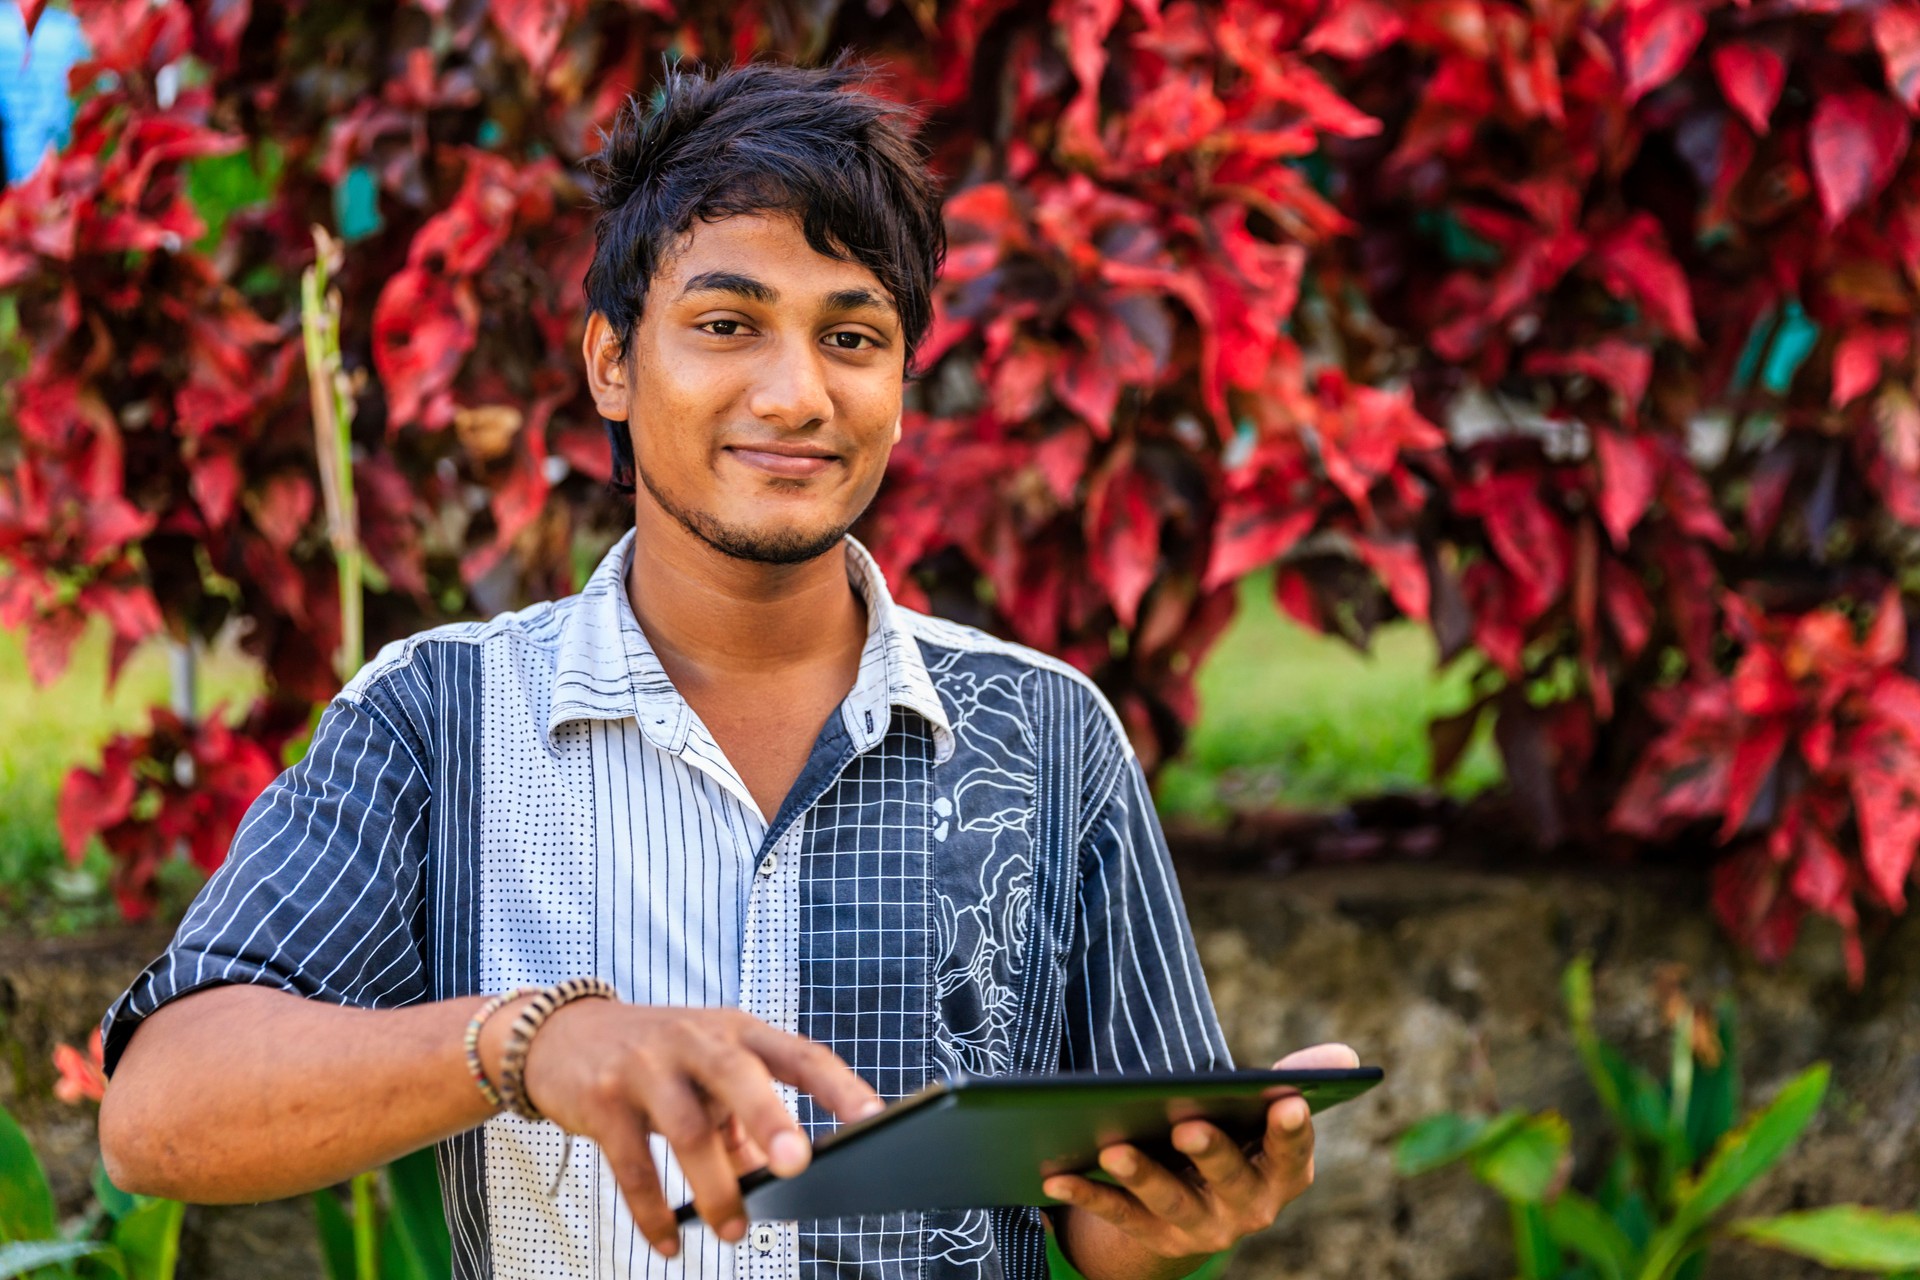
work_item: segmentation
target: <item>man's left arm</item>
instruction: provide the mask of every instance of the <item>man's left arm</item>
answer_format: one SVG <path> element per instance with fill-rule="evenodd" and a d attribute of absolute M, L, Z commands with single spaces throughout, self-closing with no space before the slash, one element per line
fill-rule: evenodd
<path fill-rule="evenodd" d="M 1232 1067 L 1200 966 L 1163 834 L 1139 763 L 1127 752 L 1095 792 L 1080 844 L 1079 916 L 1068 969 L 1062 1066 L 1070 1070 L 1149 1072 L 1224 1070 Z M 1273 1104 L 1261 1148 L 1248 1153 L 1222 1131 L 1200 1120 L 1175 1126 L 1171 1141 L 1192 1163 L 1189 1169 L 1170 1170 L 1127 1143 L 1104 1148 L 1099 1163 L 1113 1184 L 1065 1174 L 1048 1180 L 1044 1191 L 1064 1204 L 1052 1212 L 1063 1253 L 1088 1280 L 1173 1280 L 1194 1270 L 1206 1257 L 1271 1224 L 1281 1209 L 1310 1185 L 1313 1175 L 1313 1129 L 1305 1101 L 1291 1096 Z M 1344 1045 L 1324 1045 L 1287 1056 L 1277 1066 L 1334 1067 L 1357 1065 L 1357 1056 Z"/>

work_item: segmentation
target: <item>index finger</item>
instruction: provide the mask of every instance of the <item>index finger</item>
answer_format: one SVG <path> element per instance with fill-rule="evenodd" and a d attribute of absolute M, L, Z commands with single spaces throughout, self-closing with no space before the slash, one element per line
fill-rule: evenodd
<path fill-rule="evenodd" d="M 843 1123 L 864 1119 L 884 1109 L 886 1103 L 875 1090 L 832 1051 L 810 1039 L 758 1023 L 747 1030 L 742 1042 L 760 1057 L 772 1075 L 808 1093 Z"/>

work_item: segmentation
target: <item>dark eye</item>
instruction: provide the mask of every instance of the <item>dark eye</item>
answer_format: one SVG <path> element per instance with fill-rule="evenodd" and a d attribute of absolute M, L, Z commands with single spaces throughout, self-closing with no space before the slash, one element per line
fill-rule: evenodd
<path fill-rule="evenodd" d="M 719 319 L 703 323 L 700 327 L 718 336 L 736 336 L 741 322 L 733 319 Z"/>
<path fill-rule="evenodd" d="M 837 348 L 845 350 L 858 350 L 863 349 L 860 344 L 865 343 L 872 344 L 873 340 L 867 335 L 850 331 L 841 331 L 829 335 L 829 339 Z"/>

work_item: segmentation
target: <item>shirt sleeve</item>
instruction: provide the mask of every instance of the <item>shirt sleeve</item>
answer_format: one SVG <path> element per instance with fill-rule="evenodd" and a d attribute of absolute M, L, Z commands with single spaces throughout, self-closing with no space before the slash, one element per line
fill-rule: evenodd
<path fill-rule="evenodd" d="M 144 970 L 107 1013 L 102 1024 L 106 1068 L 111 1072 L 137 1026 L 167 1002 L 211 986 L 240 983 L 268 986 L 340 1005 L 395 1007 L 427 998 L 423 864 L 431 796 L 417 738 L 410 741 L 384 709 L 376 687 L 338 696 L 323 714 L 306 755 L 269 786 L 247 810 L 225 861 L 194 900 L 167 951 Z"/>
<path fill-rule="evenodd" d="M 1080 883 L 1076 929 L 1067 964 L 1062 1065 L 1064 1070 L 1123 1072 L 1230 1070 L 1232 1063 L 1202 971 L 1163 832 L 1139 763 L 1121 740 L 1105 743 L 1104 785 L 1098 787 L 1080 842 Z"/>

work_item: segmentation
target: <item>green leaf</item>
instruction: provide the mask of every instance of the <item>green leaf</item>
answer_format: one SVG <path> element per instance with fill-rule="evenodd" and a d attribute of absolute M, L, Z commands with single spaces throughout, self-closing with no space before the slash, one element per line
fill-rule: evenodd
<path fill-rule="evenodd" d="M 328 1280 L 355 1280 L 355 1259 L 353 1227 L 337 1196 L 329 1188 L 312 1193 L 318 1234 Z"/>
<path fill-rule="evenodd" d="M 1731 1225 L 1731 1232 L 1761 1244 L 1813 1260 L 1826 1267 L 1886 1273 L 1895 1269 L 1920 1268 L 1920 1214 L 1888 1213 L 1857 1205 L 1839 1205 L 1807 1211 L 1739 1221 Z"/>
<path fill-rule="evenodd" d="M 1509 1200 L 1537 1203 L 1545 1199 L 1564 1181 L 1571 1140 L 1570 1126 L 1557 1112 L 1547 1111 L 1526 1119 L 1496 1141 L 1483 1143 L 1471 1159 L 1474 1174 Z"/>
<path fill-rule="evenodd" d="M 1402 1134 L 1395 1147 L 1395 1164 L 1398 1172 L 1406 1176 L 1414 1176 L 1428 1172 L 1460 1159 L 1473 1151 L 1490 1122 L 1483 1118 L 1445 1112 L 1423 1119 Z"/>
<path fill-rule="evenodd" d="M 1716 1008 L 1716 1033 L 1722 1050 L 1721 1063 L 1711 1068 L 1696 1063 L 1693 1092 L 1686 1120 L 1687 1145 L 1694 1162 L 1704 1157 L 1733 1126 L 1737 1115 L 1740 1086 L 1740 1077 L 1737 1046 L 1738 1028 L 1737 1011 L 1731 1000 L 1722 999 Z"/>
<path fill-rule="evenodd" d="M 389 1214 L 382 1223 L 378 1242 L 378 1280 L 432 1280 L 403 1236 L 394 1218 Z"/>
<path fill-rule="evenodd" d="M 394 1219 L 404 1246 L 429 1280 L 443 1280 L 451 1275 L 451 1243 L 442 1200 L 436 1152 L 433 1148 L 426 1148 L 393 1162 L 387 1169 Z"/>
<path fill-rule="evenodd" d="M 111 1238 L 126 1257 L 129 1280 L 173 1280 L 179 1256 L 179 1242 L 185 1204 L 175 1200 L 143 1198 L 142 1202 L 115 1225 Z"/>
<path fill-rule="evenodd" d="M 28 1242 L 44 1240 L 55 1235 L 55 1205 L 44 1171 L 25 1134 L 7 1111 L 0 1107 L 0 1241 Z"/>
<path fill-rule="evenodd" d="M 1564 1260 L 1550 1233 L 1539 1204 L 1509 1201 L 1517 1267 L 1524 1280 L 1558 1280 L 1564 1268 Z"/>
<path fill-rule="evenodd" d="M 1666 1280 L 1710 1218 L 1762 1173 L 1771 1167 L 1799 1137 L 1821 1104 L 1829 1080 L 1830 1070 L 1824 1063 L 1811 1068 L 1785 1086 L 1771 1104 L 1721 1141 L 1699 1179 L 1681 1187 L 1674 1217 L 1654 1236 L 1642 1274 L 1643 1280 Z"/>
<path fill-rule="evenodd" d="M 1636 1251 L 1626 1232 L 1594 1202 L 1577 1192 L 1569 1190 L 1544 1207 L 1544 1217 L 1549 1233 L 1560 1246 L 1583 1257 L 1593 1264 L 1601 1280 L 1628 1280 L 1634 1269 Z"/>
<path fill-rule="evenodd" d="M 103 1163 L 96 1162 L 91 1178 L 92 1187 L 96 1198 L 110 1218 L 118 1220 L 134 1210 L 138 1205 L 137 1197 L 121 1190 L 110 1181 Z"/>
<path fill-rule="evenodd" d="M 30 1275 L 36 1270 L 86 1258 L 98 1259 L 116 1274 L 124 1275 L 118 1253 L 111 1245 L 90 1241 L 34 1240 L 0 1245 L 0 1280 L 9 1280 Z"/>

